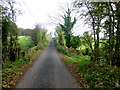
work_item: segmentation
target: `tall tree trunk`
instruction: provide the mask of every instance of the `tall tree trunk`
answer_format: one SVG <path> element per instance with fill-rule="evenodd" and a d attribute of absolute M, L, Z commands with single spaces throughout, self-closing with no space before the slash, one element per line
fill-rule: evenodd
<path fill-rule="evenodd" d="M 109 57 L 108 55 L 109 59 L 107 61 L 108 64 L 112 64 L 109 62 L 111 62 L 112 56 L 112 41 L 111 43 L 112 39 L 112 27 L 111 22 L 112 24 L 112 20 L 111 16 L 110 11 L 108 12 L 109 18 L 109 24 L 108 28 L 109 40 L 109 51 L 108 49 Z"/>
<path fill-rule="evenodd" d="M 116 6 L 116 13 L 117 25 L 116 30 L 117 28 L 116 33 L 116 38 L 115 51 L 115 56 L 114 54 L 115 58 L 115 65 L 120 66 L 120 16 L 119 18 L 120 14 L 120 4 L 116 2 L 115 4 Z"/>
<path fill-rule="evenodd" d="M 100 18 L 101 17 L 97 16 L 97 27 L 96 34 L 97 38 L 96 43 L 96 60 L 99 61 L 100 60 L 100 56 L 99 45 L 99 38 L 100 26 Z"/>

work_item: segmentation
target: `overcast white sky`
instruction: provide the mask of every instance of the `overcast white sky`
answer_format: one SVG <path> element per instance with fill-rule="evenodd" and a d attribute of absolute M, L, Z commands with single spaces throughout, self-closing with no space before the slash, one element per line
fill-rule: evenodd
<path fill-rule="evenodd" d="M 20 9 L 22 12 L 23 13 L 19 16 L 17 16 L 17 22 L 16 22 L 18 26 L 18 27 L 25 28 L 34 28 L 34 25 L 37 23 L 43 25 L 41 26 L 49 30 L 47 31 L 49 32 L 53 32 L 55 31 L 54 27 L 55 29 L 55 25 L 51 23 L 50 24 L 50 19 L 49 15 L 54 17 L 57 13 L 63 13 L 59 11 L 58 12 L 59 6 L 60 6 L 64 5 L 63 6 L 67 3 L 66 2 L 72 3 L 70 2 L 73 2 L 73 0 L 18 0 L 16 1 L 20 3 L 17 5 L 18 9 Z M 82 33 L 88 29 L 86 25 L 85 27 L 82 26 L 83 24 L 78 28 L 80 29 L 75 32 L 76 35 L 82 35 Z M 82 23 L 83 23 L 83 21 L 79 22 Z"/>

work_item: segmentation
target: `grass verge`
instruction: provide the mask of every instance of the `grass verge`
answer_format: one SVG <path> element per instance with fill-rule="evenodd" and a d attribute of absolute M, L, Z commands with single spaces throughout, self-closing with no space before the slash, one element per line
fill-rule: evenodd
<path fill-rule="evenodd" d="M 18 82 L 22 77 L 30 66 L 32 65 L 39 55 L 44 49 L 48 43 L 48 41 L 47 41 L 45 42 L 44 42 L 37 46 L 34 50 L 35 51 L 31 53 L 23 58 L 19 60 L 17 60 L 14 62 L 6 62 L 6 63 L 2 65 L 2 87 L 5 88 L 14 88 L 18 83 Z"/>
<path fill-rule="evenodd" d="M 101 65 L 103 66 L 96 64 L 98 63 L 94 63 L 90 61 L 90 57 L 88 56 L 82 56 L 76 55 L 65 50 L 60 46 L 56 45 L 57 49 L 60 53 L 59 54 L 63 59 L 65 63 L 71 72 L 73 76 L 74 76 L 76 80 L 79 84 L 81 88 L 111 88 L 109 89 L 114 88 L 120 88 L 120 68 L 106 65 Z"/>

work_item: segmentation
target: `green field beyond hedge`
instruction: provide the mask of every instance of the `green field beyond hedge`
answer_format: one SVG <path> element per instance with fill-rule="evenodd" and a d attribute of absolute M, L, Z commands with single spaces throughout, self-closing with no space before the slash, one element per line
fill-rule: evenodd
<path fill-rule="evenodd" d="M 20 36 L 18 37 L 20 46 L 23 51 L 25 51 L 29 49 L 34 46 L 34 43 L 30 36 Z"/>

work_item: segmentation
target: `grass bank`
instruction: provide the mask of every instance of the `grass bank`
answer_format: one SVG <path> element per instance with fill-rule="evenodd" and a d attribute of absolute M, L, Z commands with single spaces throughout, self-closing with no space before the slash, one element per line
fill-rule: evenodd
<path fill-rule="evenodd" d="M 120 88 L 120 68 L 116 67 L 114 67 L 106 65 L 99 65 L 96 63 L 94 63 L 90 61 L 90 57 L 88 56 L 79 55 L 71 53 L 65 50 L 62 46 L 56 45 L 57 49 L 60 53 L 60 54 L 64 60 L 64 61 L 72 73 L 72 74 L 75 78 L 76 80 L 79 84 L 81 88 L 111 88 L 109 89 L 114 88 Z"/>
<path fill-rule="evenodd" d="M 5 88 L 14 88 L 17 84 L 18 82 L 25 73 L 27 70 L 33 63 L 36 59 L 46 46 L 48 43 L 48 41 L 46 41 L 42 43 L 37 46 L 36 46 L 32 48 L 31 48 L 27 51 L 28 53 L 26 56 L 19 60 L 17 60 L 14 62 L 7 62 L 3 64 L 2 69 L 2 87 Z"/>

